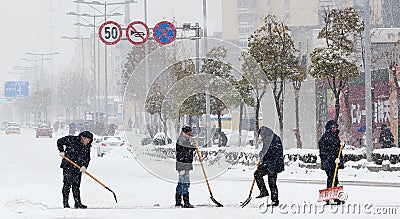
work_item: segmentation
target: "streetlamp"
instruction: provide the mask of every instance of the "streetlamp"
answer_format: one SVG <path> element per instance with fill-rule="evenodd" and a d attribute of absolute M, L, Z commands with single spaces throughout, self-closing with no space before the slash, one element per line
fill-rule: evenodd
<path fill-rule="evenodd" d="M 44 56 L 48 56 L 52 57 L 54 55 L 61 54 L 57 52 L 49 53 L 35 53 L 27 52 L 26 54 L 34 56 L 39 56 L 41 57 L 40 61 L 41 59 L 41 76 L 38 81 L 38 88 L 39 86 L 39 82 L 43 80 L 44 78 L 44 63 L 43 63 L 45 59 Z M 49 59 L 46 58 L 46 60 L 51 60 L 51 58 Z"/>
<path fill-rule="evenodd" d="M 90 2 L 82 0 L 75 0 L 74 2 L 76 3 L 85 4 L 89 6 L 96 11 L 103 14 L 105 22 L 109 16 L 107 13 L 107 6 L 119 6 L 128 4 L 137 3 L 137 1 L 133 0 L 128 0 L 120 2 L 116 2 L 108 3 L 105 1 L 104 3 L 97 1 L 92 1 Z M 104 45 L 104 55 L 105 73 L 104 71 L 105 83 L 105 120 L 106 128 L 108 125 L 108 90 L 107 85 L 108 81 L 107 76 L 107 45 Z M 103 13 L 95 7 L 92 5 L 99 6 L 104 6 L 104 11 Z M 118 7 L 111 11 L 112 12 L 119 8 L 120 7 Z"/>
<path fill-rule="evenodd" d="M 44 56 L 48 56 L 52 57 L 54 55 L 61 54 L 57 52 L 49 53 L 35 53 L 27 52 L 26 54 L 34 56 L 40 56 L 41 58 L 41 75 L 40 80 L 39 78 L 37 85 L 39 91 L 40 87 L 40 81 L 43 81 L 44 79 Z M 44 120 L 47 124 L 47 111 L 48 113 L 47 106 L 47 100 L 46 102 L 44 114 Z"/>
<path fill-rule="evenodd" d="M 98 77 L 97 81 L 98 81 L 97 89 L 97 96 L 96 94 L 96 26 L 96 18 L 100 17 L 101 18 L 105 16 L 106 17 L 119 16 L 123 14 L 119 13 L 114 13 L 110 14 L 100 15 L 84 13 L 68 12 L 67 15 L 77 16 L 82 17 L 92 17 L 93 19 L 93 23 L 89 22 L 88 20 L 84 19 L 88 24 L 77 23 L 73 25 L 91 28 L 93 28 L 93 78 L 95 83 L 94 86 L 94 101 L 95 105 L 94 107 L 94 111 L 96 114 L 94 121 L 94 125 L 96 126 L 97 120 L 97 113 L 99 104 L 97 102 L 101 100 L 96 96 L 100 97 L 100 71 L 98 71 Z M 100 54 L 99 51 L 98 54 Z M 83 41 L 82 44 L 83 46 Z"/>
<path fill-rule="evenodd" d="M 71 40 L 75 42 L 75 40 L 80 40 L 81 42 L 81 51 L 82 65 L 81 63 L 82 69 L 82 78 L 86 79 L 85 67 L 85 63 L 84 46 L 84 39 L 89 39 L 91 38 L 77 37 L 62 36 L 61 38 L 63 39 L 67 39 Z M 87 101 L 90 97 L 89 94 L 89 89 L 84 89 L 87 87 L 83 87 L 84 96 L 83 103 L 83 111 L 86 111 L 86 107 Z M 76 53 L 77 55 L 77 50 Z M 87 90 L 87 94 L 86 91 Z M 79 64 L 78 65 L 79 67 Z"/>
<path fill-rule="evenodd" d="M 34 65 L 33 66 L 25 67 L 26 69 L 31 68 L 29 69 L 34 69 L 35 81 L 35 83 L 31 85 L 35 85 L 36 86 L 36 90 L 38 90 L 38 89 L 37 85 L 39 84 L 39 80 L 37 72 L 37 68 L 41 67 L 41 66 L 37 65 L 37 62 L 42 60 L 40 59 L 33 59 L 21 58 L 21 60 L 26 61 L 34 62 Z M 44 58 L 43 61 L 51 60 L 51 58 Z"/>

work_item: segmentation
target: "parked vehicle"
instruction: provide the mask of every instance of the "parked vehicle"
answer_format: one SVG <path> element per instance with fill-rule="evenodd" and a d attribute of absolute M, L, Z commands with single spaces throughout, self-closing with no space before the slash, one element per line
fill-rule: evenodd
<path fill-rule="evenodd" d="M 6 121 L 2 121 L 1 124 L 0 129 L 1 127 L 1 131 L 5 130 L 8 126 L 8 123 L 10 122 Z"/>
<path fill-rule="evenodd" d="M 125 145 L 125 141 L 120 138 L 122 137 L 116 136 L 103 136 L 97 145 L 97 156 L 102 157 L 104 154 L 105 153 L 118 147 L 123 146 Z"/>
<path fill-rule="evenodd" d="M 5 130 L 5 134 L 20 134 L 21 130 L 19 126 L 8 126 Z"/>
<path fill-rule="evenodd" d="M 50 126 L 46 125 L 40 125 L 36 130 L 36 138 L 42 137 L 43 136 L 47 137 L 52 138 L 53 133 L 53 129 Z"/>

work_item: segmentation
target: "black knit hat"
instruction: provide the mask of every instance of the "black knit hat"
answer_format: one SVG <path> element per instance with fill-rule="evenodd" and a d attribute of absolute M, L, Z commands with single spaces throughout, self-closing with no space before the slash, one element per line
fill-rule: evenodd
<path fill-rule="evenodd" d="M 332 129 L 334 127 L 338 128 L 338 123 L 336 121 L 332 120 L 331 120 L 327 122 L 325 126 L 325 129 L 328 130 Z"/>
<path fill-rule="evenodd" d="M 187 132 L 191 132 L 192 130 L 191 126 L 187 125 L 184 125 L 182 128 L 182 132 L 187 133 Z"/>
<path fill-rule="evenodd" d="M 93 134 L 91 132 L 87 131 L 85 131 L 81 132 L 78 136 L 85 137 L 86 138 L 93 139 Z"/>

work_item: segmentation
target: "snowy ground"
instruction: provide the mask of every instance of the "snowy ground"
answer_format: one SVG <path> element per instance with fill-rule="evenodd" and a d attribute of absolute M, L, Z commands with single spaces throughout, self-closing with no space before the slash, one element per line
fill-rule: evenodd
<path fill-rule="evenodd" d="M 174 199 L 175 183 L 161 179 L 151 174 L 144 169 L 126 147 L 118 148 L 102 158 L 96 157 L 94 148 L 92 158 L 88 171 L 105 184 L 117 194 L 118 204 L 114 200 L 112 194 L 87 176 L 83 176 L 81 189 L 83 203 L 88 205 L 89 209 L 63 209 L 61 200 L 62 172 L 59 166 L 60 160 L 56 147 L 56 137 L 52 139 L 45 138 L 35 139 L 34 130 L 23 129 L 21 135 L 6 135 L 0 132 L 0 218 L 135 218 L 254 218 L 265 218 L 272 214 L 274 218 L 286 218 L 290 217 L 303 218 L 362 218 L 377 218 L 377 216 L 387 218 L 397 218 L 400 213 L 400 173 L 396 172 L 389 173 L 385 172 L 371 173 L 364 169 L 356 170 L 348 167 L 340 173 L 340 178 L 348 195 L 347 205 L 343 207 L 324 207 L 320 204 L 315 202 L 318 196 L 318 190 L 324 188 L 324 173 L 319 170 L 309 170 L 293 165 L 287 167 L 285 172 L 279 175 L 279 185 L 281 206 L 272 210 L 266 209 L 261 205 L 263 201 L 254 198 L 258 193 L 258 188 L 254 189 L 252 202 L 244 208 L 238 207 L 239 203 L 248 197 L 254 168 L 249 167 L 235 166 L 219 177 L 210 181 L 214 198 L 226 206 L 222 208 L 215 207 L 210 199 L 206 184 L 202 182 L 192 184 L 190 189 L 191 203 L 197 206 L 193 209 L 177 209 L 173 207 Z M 175 174 L 174 168 L 168 169 L 171 161 L 158 161 L 160 169 Z M 194 175 L 202 174 L 197 166 L 194 171 Z M 357 182 L 365 182 L 359 186 Z M 74 204 L 71 197 L 70 204 Z"/>

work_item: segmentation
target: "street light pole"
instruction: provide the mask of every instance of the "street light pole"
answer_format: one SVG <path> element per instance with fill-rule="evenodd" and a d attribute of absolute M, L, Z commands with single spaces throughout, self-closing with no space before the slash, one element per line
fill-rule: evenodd
<path fill-rule="evenodd" d="M 97 71 L 98 74 L 97 79 L 98 83 L 96 85 L 96 26 L 96 18 L 100 17 L 100 18 L 104 17 L 105 20 L 108 17 L 115 16 L 119 16 L 123 14 L 119 13 L 115 13 L 109 14 L 105 13 L 100 15 L 93 14 L 93 15 L 85 13 L 80 14 L 75 12 L 68 12 L 67 15 L 72 15 L 80 17 L 93 17 L 93 24 L 90 24 L 86 25 L 81 23 L 77 23 L 74 25 L 88 27 L 93 27 L 93 78 L 94 82 L 95 82 L 93 86 L 94 100 L 94 107 L 93 111 L 94 115 L 94 126 L 97 127 L 98 118 L 97 116 L 100 106 L 100 70 Z M 80 1 L 76 1 L 76 3 L 86 3 L 81 1 Z M 97 54 L 100 55 L 100 51 L 98 51 Z M 89 21 L 85 19 L 88 23 L 90 23 Z M 105 49 L 105 54 L 107 54 L 106 50 Z M 101 11 L 97 10 L 97 11 L 101 13 Z M 98 44 L 98 49 L 100 48 Z M 96 88 L 97 85 L 97 90 Z"/>
<path fill-rule="evenodd" d="M 41 63 L 41 74 L 39 80 L 40 81 L 37 81 L 39 82 L 44 80 L 44 60 L 51 60 L 49 59 L 44 59 L 44 56 L 51 56 L 59 54 L 58 52 L 46 53 L 35 53 L 27 52 L 26 54 L 34 56 L 40 56 L 41 58 L 40 57 Z M 39 86 L 40 88 L 39 83 L 38 83 L 38 87 L 39 89 Z"/>
<path fill-rule="evenodd" d="M 40 89 L 39 84 L 40 84 L 39 82 L 44 80 L 44 56 L 51 56 L 59 54 L 58 52 L 46 53 L 32 53 L 28 52 L 27 54 L 35 56 L 40 56 L 41 58 L 42 71 L 41 72 L 41 77 L 38 82 L 38 90 Z M 48 118 L 47 114 L 48 114 L 47 106 L 47 102 L 46 101 L 44 116 L 44 122 L 47 123 Z"/>
<path fill-rule="evenodd" d="M 41 61 L 41 59 L 33 59 L 21 58 L 21 60 L 27 61 L 31 61 L 35 64 L 29 68 L 34 68 L 34 72 L 35 78 L 34 77 L 35 82 L 34 84 L 37 92 L 39 90 L 38 86 L 39 82 L 38 71 L 37 73 L 37 68 L 42 67 L 37 64 L 38 61 Z M 46 58 L 43 60 L 50 60 L 50 58 Z"/>
<path fill-rule="evenodd" d="M 106 1 L 103 3 L 97 1 L 93 1 L 89 2 L 82 0 L 75 0 L 74 2 L 88 5 L 95 10 L 101 13 L 102 12 L 93 6 L 93 5 L 102 6 L 104 6 L 104 21 L 106 21 L 108 16 L 107 13 L 107 6 L 112 5 L 119 5 L 119 6 L 133 3 L 137 3 L 137 1 L 131 0 L 129 0 L 121 2 L 117 2 L 107 3 Z M 104 61 L 105 67 L 104 72 L 105 82 L 104 87 L 105 85 L 105 120 L 106 128 L 108 125 L 108 84 L 107 65 L 107 45 L 105 45 L 104 48 Z"/>
<path fill-rule="evenodd" d="M 82 76 L 83 79 L 87 79 L 86 75 L 85 66 L 84 41 L 85 39 L 87 40 L 91 38 L 84 38 L 83 36 L 75 37 L 73 37 L 63 36 L 62 39 L 69 39 L 74 41 L 77 40 L 81 41 L 80 45 L 81 49 L 81 56 Z M 84 117 L 86 114 L 86 110 L 87 110 L 86 106 L 88 101 L 89 98 L 90 100 L 90 89 L 86 89 L 86 87 L 82 88 L 84 89 L 83 93 L 84 93 L 83 105 Z M 80 53 L 78 52 L 80 51 L 76 50 L 76 54 Z M 77 63 L 77 67 L 78 66 L 81 64 Z"/>
<path fill-rule="evenodd" d="M 371 63 L 371 49 L 370 26 L 370 11 L 369 0 L 364 0 L 364 18 L 365 26 L 364 33 L 365 63 L 365 96 L 366 118 L 366 131 L 365 129 L 366 137 L 366 150 L 367 160 L 370 161 L 372 160 L 373 143 L 372 142 L 372 114 L 371 91 L 371 71 L 370 67 Z"/>
<path fill-rule="evenodd" d="M 107 128 L 108 126 L 108 85 L 107 62 L 108 59 L 107 54 L 107 46 L 105 43 L 104 48 L 104 61 L 105 67 L 104 65 L 105 73 L 104 71 L 105 85 L 104 83 L 105 89 L 105 124 Z M 104 2 L 104 22 L 108 21 L 107 20 L 107 2 Z"/>

